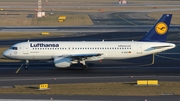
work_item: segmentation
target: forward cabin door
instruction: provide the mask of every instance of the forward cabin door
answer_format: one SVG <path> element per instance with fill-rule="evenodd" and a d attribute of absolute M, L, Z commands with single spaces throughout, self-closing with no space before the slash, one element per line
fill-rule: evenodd
<path fill-rule="evenodd" d="M 142 54 L 142 44 L 137 44 L 137 54 Z"/>
<path fill-rule="evenodd" d="M 28 44 L 24 44 L 23 47 L 23 54 L 28 54 L 29 53 L 28 50 Z"/>

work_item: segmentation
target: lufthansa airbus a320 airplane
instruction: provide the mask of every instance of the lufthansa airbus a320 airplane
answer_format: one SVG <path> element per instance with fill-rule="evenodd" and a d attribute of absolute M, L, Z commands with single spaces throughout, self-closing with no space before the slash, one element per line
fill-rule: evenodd
<path fill-rule="evenodd" d="M 31 60 L 54 60 L 55 67 L 60 68 L 66 68 L 71 66 L 72 64 L 76 64 L 81 63 L 83 69 L 87 69 L 86 61 L 96 61 L 106 59 L 126 59 L 140 57 L 148 55 L 157 53 L 174 48 L 175 48 L 175 44 L 171 43 L 167 43 L 166 40 L 172 16 L 172 14 L 164 14 L 159 20 L 152 28 L 141 40 L 137 41 L 93 41 L 89 42 L 81 41 L 76 42 L 72 41 L 30 41 L 18 43 L 14 45 L 4 52 L 3 55 L 8 58 L 13 59 L 26 60 L 26 64 L 28 64 L 30 59 Z"/>

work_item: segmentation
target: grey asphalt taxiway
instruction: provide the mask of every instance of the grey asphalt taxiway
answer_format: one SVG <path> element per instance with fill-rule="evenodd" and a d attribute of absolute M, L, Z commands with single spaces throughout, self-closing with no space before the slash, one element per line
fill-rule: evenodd
<path fill-rule="evenodd" d="M 89 96 L 73 95 L 70 96 L 66 95 L 21 95 L 7 94 L 9 95 L 5 94 L 2 94 L 1 97 L 2 100 L 0 100 L 1 101 L 27 101 L 25 100 L 30 101 L 44 101 L 48 100 L 63 101 L 72 101 L 70 100 L 75 101 L 102 101 L 100 100 L 107 101 L 179 101 L 180 97 L 175 95 L 162 95 L 164 94 L 157 96 Z M 10 97 L 14 99 L 9 99 Z"/>

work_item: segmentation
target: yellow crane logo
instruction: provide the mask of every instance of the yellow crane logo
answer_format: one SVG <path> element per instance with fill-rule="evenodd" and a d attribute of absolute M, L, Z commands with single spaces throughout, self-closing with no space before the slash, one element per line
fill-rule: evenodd
<path fill-rule="evenodd" d="M 168 29 L 167 25 L 163 22 L 159 22 L 156 26 L 155 28 L 156 32 L 160 35 L 162 35 L 166 33 Z"/>

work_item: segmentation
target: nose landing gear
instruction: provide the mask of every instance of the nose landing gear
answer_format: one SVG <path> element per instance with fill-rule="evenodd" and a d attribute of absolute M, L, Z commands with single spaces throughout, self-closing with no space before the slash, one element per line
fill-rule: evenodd
<path fill-rule="evenodd" d="M 28 69 L 29 61 L 30 60 L 26 60 L 25 67 L 25 69 Z"/>
<path fill-rule="evenodd" d="M 16 72 L 17 74 L 20 70 L 22 66 L 23 67 L 23 65 L 25 65 L 24 69 L 25 68 L 26 69 L 28 69 L 29 61 L 30 60 L 26 60 L 25 64 L 22 64 L 21 65 L 17 70 Z"/>

